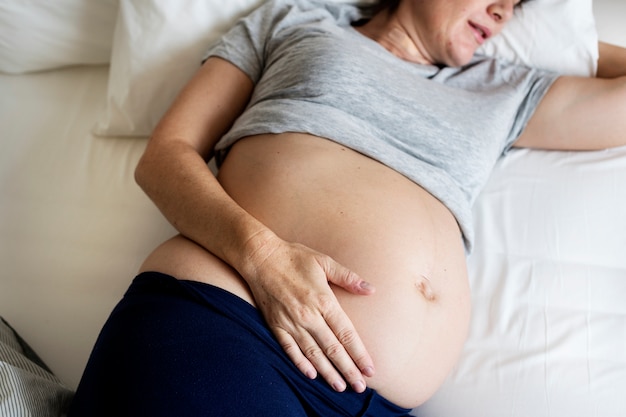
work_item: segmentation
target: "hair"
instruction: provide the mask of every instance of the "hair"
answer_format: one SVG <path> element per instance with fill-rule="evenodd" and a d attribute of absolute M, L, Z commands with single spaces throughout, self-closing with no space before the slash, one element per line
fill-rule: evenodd
<path fill-rule="evenodd" d="M 389 13 L 393 13 L 398 7 L 400 2 L 400 0 L 379 0 L 373 7 L 376 12 L 385 10 Z"/>
<path fill-rule="evenodd" d="M 379 13 L 379 12 L 386 11 L 387 13 L 391 13 L 395 12 L 398 7 L 401 0 L 379 0 L 366 5 L 361 7 L 365 14 L 371 17 Z M 359 22 L 358 21 L 357 25 L 364 23 L 367 19 L 364 20 Z"/>
<path fill-rule="evenodd" d="M 399 5 L 400 0 L 379 0 L 370 7 L 372 14 L 376 14 L 378 12 L 385 10 L 389 13 L 395 12 Z M 525 3 L 532 0 L 521 0 L 517 5 L 518 7 Z"/>

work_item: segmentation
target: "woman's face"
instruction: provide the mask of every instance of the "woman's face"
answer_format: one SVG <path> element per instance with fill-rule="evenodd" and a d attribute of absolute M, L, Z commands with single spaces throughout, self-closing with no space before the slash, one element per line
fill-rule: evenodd
<path fill-rule="evenodd" d="M 468 63 L 479 46 L 487 39 L 500 33 L 504 25 L 512 16 L 514 8 L 521 0 L 402 0 L 397 10 L 397 17 L 403 22 L 403 26 L 413 28 L 422 54 L 432 63 L 459 66 Z"/>

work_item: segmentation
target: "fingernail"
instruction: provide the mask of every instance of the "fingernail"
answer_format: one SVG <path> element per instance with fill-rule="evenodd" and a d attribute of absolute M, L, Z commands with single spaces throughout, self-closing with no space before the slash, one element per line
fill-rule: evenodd
<path fill-rule="evenodd" d="M 333 382 L 332 386 L 334 390 L 338 392 L 342 392 L 345 390 L 346 386 L 344 382 L 342 381 L 338 381 L 334 383 Z"/>
<path fill-rule="evenodd" d="M 374 374 L 375 372 L 373 367 L 369 366 L 366 366 L 362 371 L 362 372 L 365 376 L 370 377 L 374 376 Z"/>
<path fill-rule="evenodd" d="M 361 289 L 367 290 L 371 290 L 373 288 L 372 285 L 365 281 L 361 281 L 359 285 Z"/>
<path fill-rule="evenodd" d="M 366 386 L 364 382 L 362 381 L 356 381 L 353 385 L 353 390 L 358 393 L 361 393 L 365 391 Z"/>
<path fill-rule="evenodd" d="M 316 379 L 317 375 L 317 372 L 313 370 L 307 370 L 306 373 L 305 373 L 308 378 L 313 380 Z"/>

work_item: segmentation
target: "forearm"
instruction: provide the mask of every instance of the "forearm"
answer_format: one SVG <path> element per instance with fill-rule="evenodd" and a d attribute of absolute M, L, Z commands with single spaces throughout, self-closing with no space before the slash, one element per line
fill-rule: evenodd
<path fill-rule="evenodd" d="M 252 268 L 250 260 L 263 244 L 265 239 L 273 236 L 272 232 L 242 208 L 228 195 L 208 168 L 203 158 L 189 145 L 181 141 L 169 141 L 158 146 L 148 147 L 136 169 L 136 181 L 174 227 L 182 234 L 199 244 L 246 276 Z"/>
<path fill-rule="evenodd" d="M 601 42 L 599 44 L 599 53 L 597 77 L 602 78 L 614 78 L 622 76 L 626 76 L 626 48 L 621 47 Z"/>
<path fill-rule="evenodd" d="M 246 74 L 228 62 L 211 57 L 198 71 L 182 91 L 157 126 L 135 171 L 136 181 L 170 222 L 179 232 L 202 246 L 239 271 L 244 277 L 248 277 L 250 253 L 255 253 L 257 242 L 262 245 L 263 239 L 274 234 L 231 199 L 208 168 L 206 162 L 212 153 L 213 147 L 247 105 L 253 86 Z"/>

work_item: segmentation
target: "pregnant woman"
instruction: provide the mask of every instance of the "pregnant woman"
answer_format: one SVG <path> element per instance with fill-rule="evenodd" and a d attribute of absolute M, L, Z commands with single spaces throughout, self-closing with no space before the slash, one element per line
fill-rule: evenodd
<path fill-rule="evenodd" d="M 592 149 L 621 144 L 616 132 L 623 131 L 626 97 L 625 77 L 607 80 L 566 77 L 474 56 L 475 48 L 499 32 L 512 15 L 518 0 L 392 0 L 367 8 L 305 0 L 271 0 L 238 23 L 208 52 L 205 62 L 155 129 L 135 174 L 140 185 L 181 234 L 156 248 L 101 332 L 79 387 L 71 415 L 282 416 L 401 416 L 430 397 L 441 384 L 459 356 L 468 328 L 471 303 L 465 259 L 472 246 L 471 205 L 499 157 L 513 145 L 561 149 Z M 215 177 L 205 164 L 215 155 L 220 171 Z M 599 136 L 596 132 L 610 121 L 614 129 Z M 590 137 L 606 137 L 606 142 L 589 144 Z M 602 111 L 603 106 L 618 110 L 611 114 Z"/>

